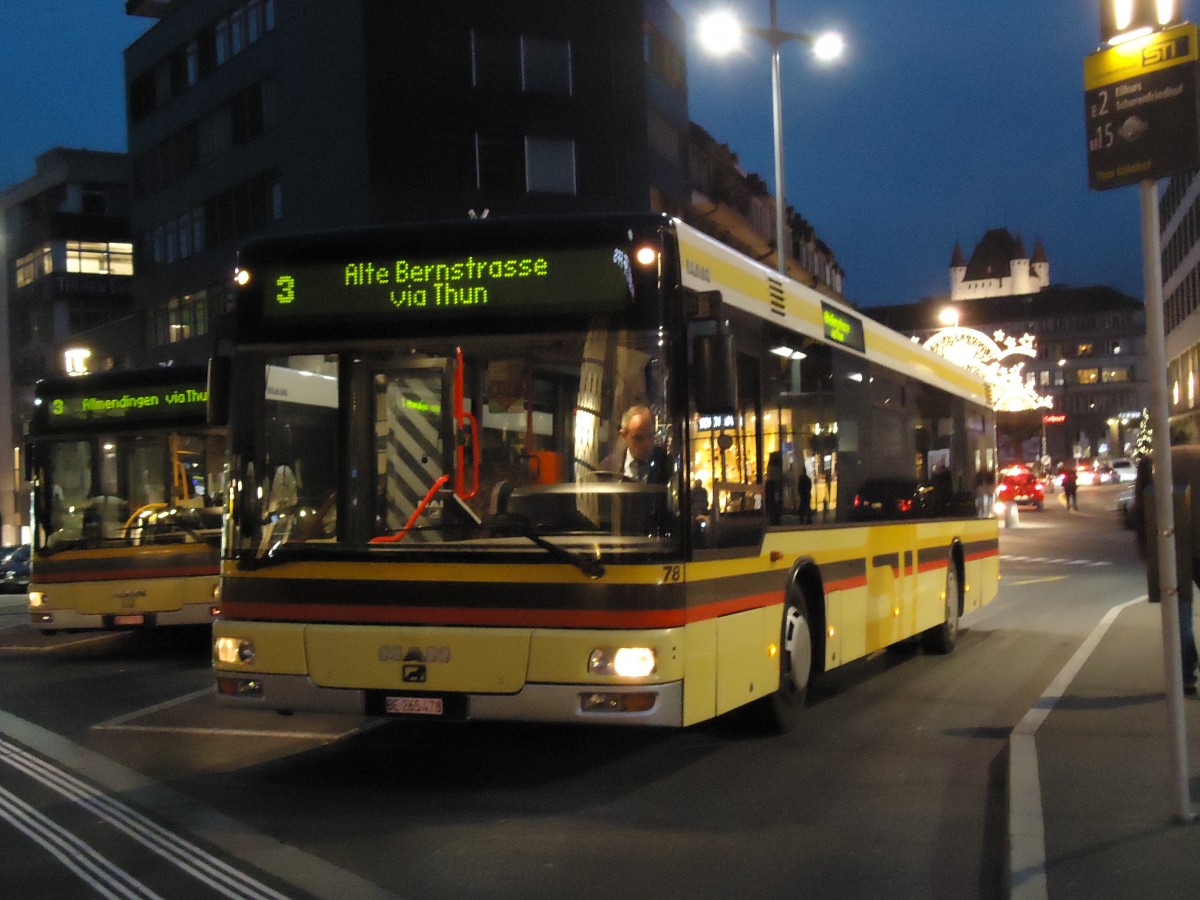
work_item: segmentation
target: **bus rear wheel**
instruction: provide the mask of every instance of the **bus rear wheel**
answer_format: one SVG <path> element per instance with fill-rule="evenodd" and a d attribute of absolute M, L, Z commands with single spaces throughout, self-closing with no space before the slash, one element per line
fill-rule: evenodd
<path fill-rule="evenodd" d="M 804 600 L 798 596 L 788 598 L 784 608 L 779 649 L 779 686 L 772 694 L 752 702 L 746 709 L 756 730 L 779 734 L 785 733 L 796 726 L 803 711 L 813 670 L 813 640 Z"/>
<path fill-rule="evenodd" d="M 922 644 L 927 653 L 947 654 L 953 651 L 959 630 L 959 612 L 961 608 L 962 594 L 957 565 L 954 559 L 950 559 L 947 566 L 944 599 L 944 622 L 926 631 L 922 636 Z"/>

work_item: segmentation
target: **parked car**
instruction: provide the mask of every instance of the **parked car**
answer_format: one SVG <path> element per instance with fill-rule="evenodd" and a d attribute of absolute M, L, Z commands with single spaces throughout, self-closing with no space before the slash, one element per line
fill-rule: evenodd
<path fill-rule="evenodd" d="M 1118 478 L 1113 468 L 1107 463 L 1097 463 L 1094 468 L 1094 484 L 1108 484 L 1116 482 Z"/>
<path fill-rule="evenodd" d="M 29 571 L 30 549 L 29 545 L 22 545 L 13 549 L 0 560 L 0 594 L 21 594 L 27 592 L 29 584 Z"/>
<path fill-rule="evenodd" d="M 1109 465 L 1116 477 L 1114 480 L 1121 483 L 1132 483 L 1136 481 L 1137 471 L 1137 466 L 1131 459 L 1125 458 L 1117 458 L 1109 461 Z"/>

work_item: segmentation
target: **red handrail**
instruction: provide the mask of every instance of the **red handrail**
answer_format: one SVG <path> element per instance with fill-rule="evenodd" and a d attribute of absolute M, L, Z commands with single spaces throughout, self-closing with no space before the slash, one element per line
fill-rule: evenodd
<path fill-rule="evenodd" d="M 403 528 L 394 534 L 377 536 L 370 539 L 369 543 L 397 542 L 404 538 L 416 520 L 424 510 L 438 490 L 449 480 L 450 475 L 442 475 L 431 487 L 423 499 L 418 505 Z"/>
<path fill-rule="evenodd" d="M 479 490 L 479 432 L 477 420 L 471 413 L 465 410 L 464 367 L 461 346 L 456 351 L 456 365 L 453 386 L 453 404 L 455 443 L 455 493 L 464 500 L 473 498 Z M 459 439 L 459 427 L 469 424 L 471 431 L 472 461 L 473 465 L 473 487 L 468 493 L 465 489 L 465 443 Z"/>

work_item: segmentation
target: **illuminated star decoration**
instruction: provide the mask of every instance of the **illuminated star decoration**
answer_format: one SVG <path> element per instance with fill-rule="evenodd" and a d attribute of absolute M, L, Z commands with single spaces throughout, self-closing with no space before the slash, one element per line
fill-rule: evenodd
<path fill-rule="evenodd" d="M 1032 385 L 1026 384 L 1023 374 L 1025 360 L 1009 361 L 1014 356 L 1036 358 L 1033 335 L 1026 334 L 1018 338 L 997 330 L 992 338 L 976 330 L 953 325 L 940 330 L 925 342 L 925 347 L 959 366 L 984 378 L 988 385 L 991 405 L 995 411 L 1013 412 L 1053 407 L 1052 397 L 1037 395 Z"/>

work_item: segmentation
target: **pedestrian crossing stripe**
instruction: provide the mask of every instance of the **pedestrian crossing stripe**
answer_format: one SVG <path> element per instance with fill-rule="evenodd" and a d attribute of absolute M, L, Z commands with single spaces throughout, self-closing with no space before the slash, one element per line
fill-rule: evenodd
<path fill-rule="evenodd" d="M 1060 565 L 1069 565 L 1083 567 L 1100 567 L 1113 565 L 1112 561 L 1103 561 L 1083 559 L 1048 558 L 1049 557 L 1014 555 L 1005 555 L 1000 556 L 1001 561 L 1038 563 Z"/>

